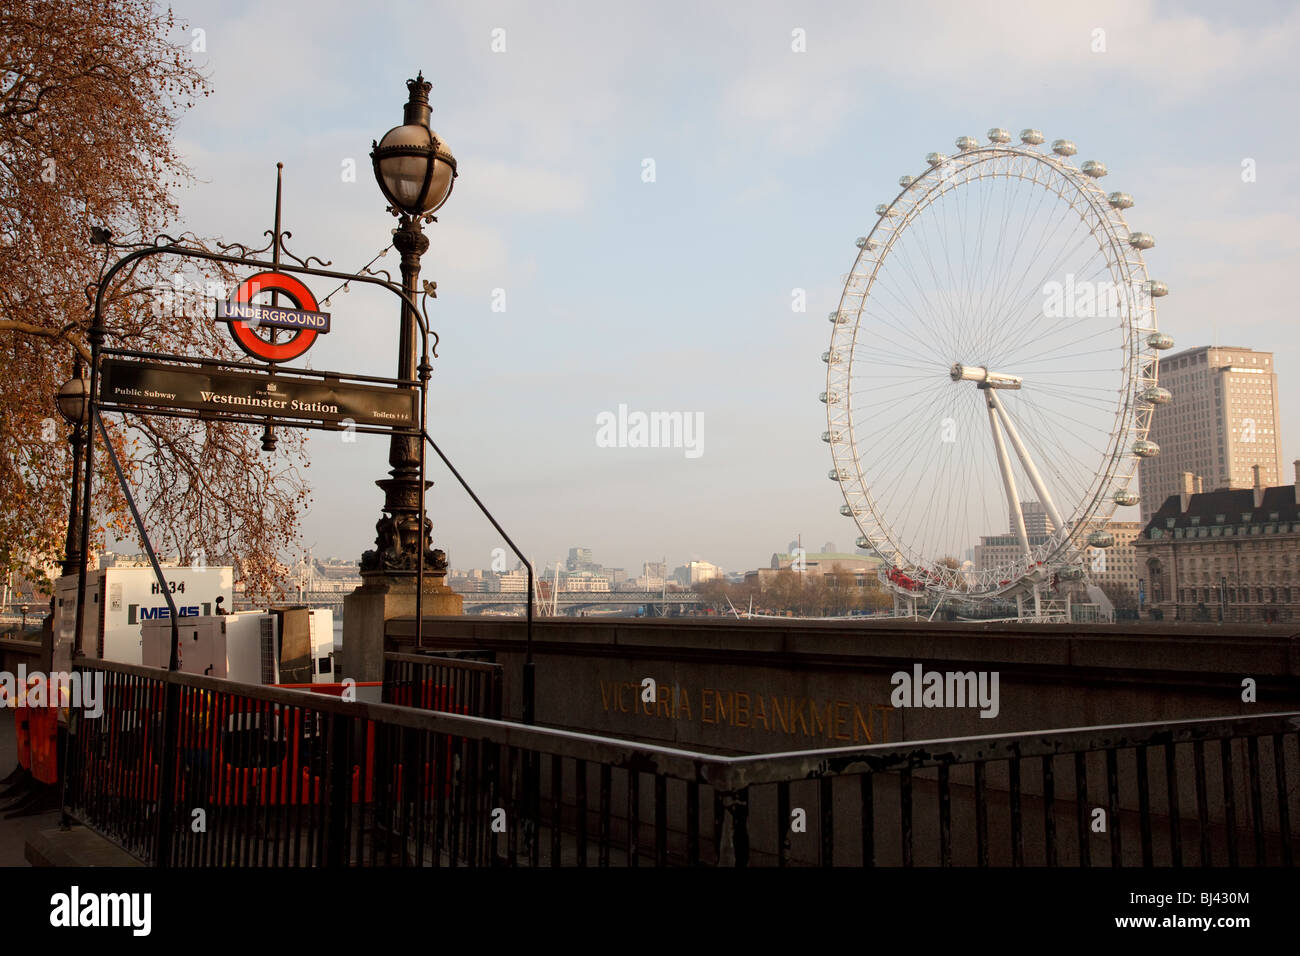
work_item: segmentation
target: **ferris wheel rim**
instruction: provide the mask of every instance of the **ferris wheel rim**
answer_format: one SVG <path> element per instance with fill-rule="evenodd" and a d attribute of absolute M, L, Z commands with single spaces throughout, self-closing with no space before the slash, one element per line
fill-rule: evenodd
<path fill-rule="evenodd" d="M 887 567 L 920 569 L 927 574 L 925 589 L 980 596 L 994 596 L 1013 589 L 1039 567 L 1050 568 L 1082 551 L 1078 543 L 1102 512 L 1109 519 L 1117 503 L 1112 492 L 1126 494 L 1136 475 L 1138 458 L 1128 450 L 1149 434 L 1152 407 L 1138 400 L 1139 386 L 1158 381 L 1158 353 L 1147 341 L 1159 331 L 1153 300 L 1142 305 L 1129 301 L 1121 313 L 1123 332 L 1123 378 L 1111 441 L 1088 486 L 1092 495 L 1072 513 L 1073 527 L 1060 529 L 1019 561 L 987 571 L 976 590 L 967 577 L 932 560 L 899 562 L 907 546 L 877 505 L 863 470 L 852 406 L 852 368 L 863 315 L 880 272 L 898 240 L 921 214 L 948 192 L 983 179 L 1018 179 L 1053 192 L 1087 225 L 1089 213 L 1097 220 L 1089 231 L 1106 259 L 1106 268 L 1131 295 L 1138 286 L 1149 288 L 1152 282 L 1144 259 L 1121 209 L 1097 186 L 1095 178 L 1068 163 L 1065 156 L 1053 156 L 1025 147 L 994 143 L 934 161 L 919 176 L 900 179 L 901 190 L 894 199 L 878 208 L 878 220 L 863 239 L 832 319 L 834 324 L 827 358 L 827 440 L 831 445 L 835 476 L 851 515 L 867 543 Z M 839 375 L 831 358 L 839 347 L 850 356 Z M 850 291 L 855 278 L 863 278 L 863 260 L 875 260 L 858 291 Z M 854 318 L 850 329 L 839 319 L 847 312 Z M 848 432 L 847 442 L 837 437 L 839 428 Z"/>

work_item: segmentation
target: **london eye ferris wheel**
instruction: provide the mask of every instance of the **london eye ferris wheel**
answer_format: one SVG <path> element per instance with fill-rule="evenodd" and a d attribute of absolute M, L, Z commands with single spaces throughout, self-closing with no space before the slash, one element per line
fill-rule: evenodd
<path fill-rule="evenodd" d="M 1154 302 L 1169 290 L 1148 275 L 1142 253 L 1155 245 L 1150 233 L 1131 230 L 1125 218 L 1134 197 L 1101 189 L 1107 166 L 1093 159 L 1074 167 L 1075 144 L 1060 138 L 1047 149 L 1042 132 L 1026 128 L 1014 145 L 1007 129 L 993 128 L 983 145 L 968 135 L 957 139 L 955 154 L 930 153 L 920 173 L 901 177 L 897 196 L 876 208 L 877 223 L 862 239 L 835 312 L 826 363 L 826 433 L 833 464 L 829 474 L 844 494 L 841 511 L 861 530 L 857 544 L 882 558 L 882 581 L 897 593 L 984 599 L 1032 594 L 1036 606 L 1060 578 L 1081 577 L 1083 551 L 1114 543 L 1104 525 L 1117 508 L 1138 503 L 1135 475 L 1139 460 L 1160 453 L 1148 437 L 1153 409 L 1171 398 L 1158 384 L 1158 355 L 1174 343 L 1158 329 Z M 1044 519 L 1026 524 L 1027 501 Z"/>

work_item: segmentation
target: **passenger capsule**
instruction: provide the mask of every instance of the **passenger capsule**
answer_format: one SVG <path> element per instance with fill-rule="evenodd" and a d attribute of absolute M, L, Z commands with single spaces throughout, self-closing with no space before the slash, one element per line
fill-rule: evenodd
<path fill-rule="evenodd" d="M 1126 507 L 1135 505 L 1140 502 L 1140 495 L 1126 490 L 1122 490 L 1116 492 L 1112 497 L 1117 505 Z"/>
<path fill-rule="evenodd" d="M 822 441 L 829 444 L 838 444 L 841 440 L 841 433 L 837 431 L 827 431 L 822 433 Z"/>
<path fill-rule="evenodd" d="M 1172 393 L 1167 389 L 1157 386 L 1149 386 L 1141 391 L 1138 396 L 1143 401 L 1153 405 L 1162 405 L 1171 403 L 1172 399 Z"/>
<path fill-rule="evenodd" d="M 955 144 L 958 149 L 964 152 L 975 148 L 979 145 L 977 140 L 973 137 L 967 136 L 961 136 L 956 139 Z"/>
<path fill-rule="evenodd" d="M 1040 130 L 1029 128 L 1020 131 L 1020 137 L 1022 144 L 1034 146 L 1042 144 L 1045 140 L 1044 134 Z"/>
<path fill-rule="evenodd" d="M 987 132 L 987 137 L 991 143 L 1004 144 L 1009 143 L 1011 138 L 1009 131 L 1003 128 L 990 128 Z"/>
<path fill-rule="evenodd" d="M 849 480 L 850 476 L 847 470 L 843 469 L 831 469 L 828 473 L 828 478 L 833 481 L 841 482 Z"/>
<path fill-rule="evenodd" d="M 856 539 L 855 543 L 858 548 L 865 549 L 869 549 L 873 546 L 870 538 L 866 536 L 860 536 Z"/>
<path fill-rule="evenodd" d="M 1155 332 L 1147 337 L 1147 343 L 1150 348 L 1158 350 L 1167 350 L 1173 348 L 1175 343 L 1173 337 L 1165 333 Z"/>
<path fill-rule="evenodd" d="M 1073 155 L 1077 153 L 1077 147 L 1072 141 L 1065 139 L 1058 139 L 1053 142 L 1052 147 L 1052 151 L 1058 155 L 1064 157 Z"/>
<path fill-rule="evenodd" d="M 834 364 L 838 364 L 840 361 L 840 353 L 828 350 L 823 352 L 821 358 L 823 362 L 829 365 Z"/>
<path fill-rule="evenodd" d="M 916 179 L 910 175 L 904 175 L 899 178 L 898 182 L 900 186 L 905 188 L 911 185 Z"/>
<path fill-rule="evenodd" d="M 1102 549 L 1109 548 L 1114 545 L 1115 539 L 1112 533 L 1105 531 L 1093 531 L 1088 536 L 1087 540 L 1089 546 Z"/>
<path fill-rule="evenodd" d="M 868 251 L 873 251 L 878 247 L 878 243 L 876 240 L 865 237 L 860 237 L 855 240 L 855 246 L 860 249 L 865 249 Z"/>
<path fill-rule="evenodd" d="M 833 392 L 823 392 L 819 394 L 819 399 L 821 402 L 829 405 L 838 404 L 840 400 L 838 393 L 831 391 Z"/>
<path fill-rule="evenodd" d="M 1123 209 L 1131 208 L 1134 204 L 1134 199 L 1130 194 L 1123 192 L 1114 192 L 1108 195 L 1109 204 L 1114 208 Z"/>
<path fill-rule="evenodd" d="M 875 206 L 875 213 L 879 216 L 884 217 L 892 214 L 890 204 L 882 203 Z"/>
<path fill-rule="evenodd" d="M 853 508 L 849 504 L 845 504 L 840 507 L 839 512 L 842 516 L 853 517 L 855 513 Z"/>
<path fill-rule="evenodd" d="M 845 313 L 836 311 L 828 313 L 828 319 L 832 324 L 841 325 L 846 325 L 849 321 L 849 316 Z"/>
<path fill-rule="evenodd" d="M 1082 164 L 1081 170 L 1084 174 L 1096 179 L 1106 176 L 1108 172 L 1106 165 L 1102 162 L 1093 160 L 1089 160 Z"/>
<path fill-rule="evenodd" d="M 1147 233 L 1143 232 L 1138 232 L 1130 234 L 1128 242 L 1131 246 L 1140 250 L 1146 250 L 1154 247 L 1155 243 L 1154 237 Z"/>
<path fill-rule="evenodd" d="M 1061 580 L 1074 580 L 1081 579 L 1084 575 L 1083 569 L 1075 565 L 1070 567 L 1062 568 L 1057 575 Z"/>
<path fill-rule="evenodd" d="M 1144 283 L 1144 290 L 1152 297 L 1162 297 L 1168 295 L 1168 288 L 1167 284 L 1161 281 L 1153 280 L 1149 280 Z"/>
<path fill-rule="evenodd" d="M 1138 457 L 1145 458 L 1155 457 L 1159 454 L 1160 450 L 1159 446 L 1153 441 L 1143 439 L 1135 442 L 1133 446 L 1133 454 Z"/>
<path fill-rule="evenodd" d="M 947 161 L 948 157 L 944 154 L 937 152 L 932 152 L 926 155 L 925 159 L 928 164 L 933 167 L 937 167 Z"/>

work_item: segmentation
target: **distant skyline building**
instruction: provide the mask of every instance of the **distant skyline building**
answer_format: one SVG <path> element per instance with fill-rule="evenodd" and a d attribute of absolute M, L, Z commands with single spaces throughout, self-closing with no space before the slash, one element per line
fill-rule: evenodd
<path fill-rule="evenodd" d="M 1016 533 L 981 536 L 978 544 L 973 549 L 973 565 L 977 571 L 987 571 L 1005 567 L 1024 557 L 1024 550 Z M 1031 549 L 1035 549 L 1048 542 L 1050 535 L 1046 532 L 1037 534 L 1028 532 L 1028 541 Z"/>
<path fill-rule="evenodd" d="M 1107 590 L 1112 599 L 1119 598 L 1118 606 L 1137 605 L 1139 572 L 1137 552 L 1135 542 L 1144 528 L 1140 521 L 1108 521 L 1101 527 L 1113 535 L 1114 543 L 1110 548 L 1100 549 L 1089 546 L 1085 549 L 1088 577 L 1095 584 Z"/>
<path fill-rule="evenodd" d="M 1052 533 L 1055 529 L 1044 505 L 1034 499 L 1033 501 L 1021 501 L 1020 505 L 1027 533 L 1030 537 L 1037 536 L 1046 537 Z M 1008 510 L 1008 532 L 1015 534 L 1015 522 L 1014 515 Z"/>
<path fill-rule="evenodd" d="M 1142 459 L 1139 466 L 1142 522 L 1146 523 L 1170 496 L 1182 493 L 1181 474 L 1192 473 L 1205 490 L 1253 488 L 1253 466 L 1259 465 L 1264 487 L 1279 485 L 1281 473 L 1280 419 L 1277 376 L 1272 353 L 1243 348 L 1209 346 L 1185 350 L 1160 361 L 1159 384 L 1171 392 L 1172 403 L 1155 408 L 1149 438 L 1161 448 L 1158 456 Z"/>
<path fill-rule="evenodd" d="M 586 571 L 569 573 L 564 579 L 561 590 L 571 592 L 609 592 L 611 588 L 609 579 L 604 575 Z"/>
<path fill-rule="evenodd" d="M 498 581 L 498 590 L 502 592 L 521 593 L 527 593 L 527 587 L 528 577 L 526 571 L 512 571 L 500 574 Z"/>
<path fill-rule="evenodd" d="M 593 553 L 590 548 L 570 547 L 566 564 L 566 571 L 581 571 L 593 569 Z"/>
<path fill-rule="evenodd" d="M 665 562 L 644 562 L 643 571 L 637 582 L 641 590 L 661 590 L 665 587 L 667 574 L 667 567 Z"/>

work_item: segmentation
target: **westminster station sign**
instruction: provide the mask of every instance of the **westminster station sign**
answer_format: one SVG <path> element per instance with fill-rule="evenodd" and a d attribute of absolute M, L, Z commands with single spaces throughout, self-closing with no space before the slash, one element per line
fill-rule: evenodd
<path fill-rule="evenodd" d="M 359 425 L 374 425 L 405 428 L 419 427 L 416 390 L 352 384 L 326 380 L 314 380 L 263 373 L 242 373 L 105 358 L 102 363 L 99 401 L 123 406 L 186 409 L 217 415 L 237 415 L 244 413 L 259 417 L 290 418 L 337 424 L 347 420 Z"/>

